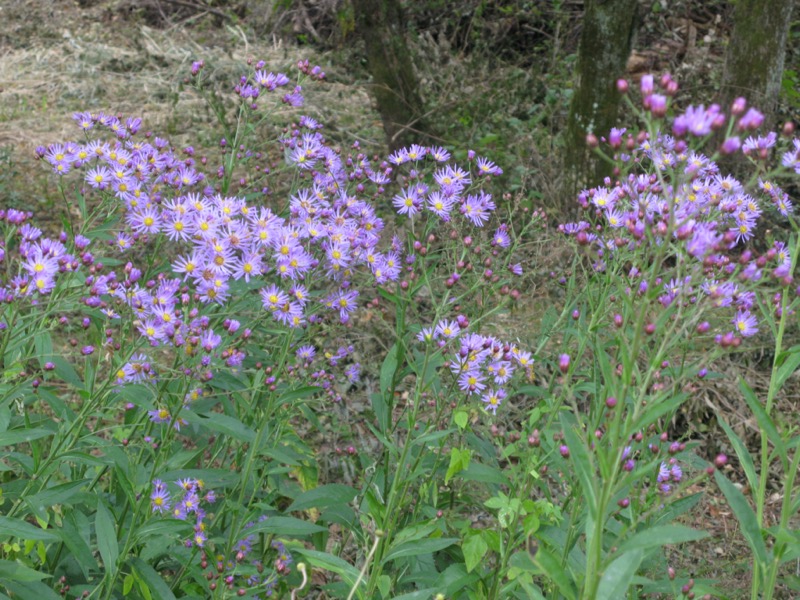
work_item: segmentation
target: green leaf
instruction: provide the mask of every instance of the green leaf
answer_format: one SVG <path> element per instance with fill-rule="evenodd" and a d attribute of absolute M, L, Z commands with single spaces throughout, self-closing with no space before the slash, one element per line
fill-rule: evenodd
<path fill-rule="evenodd" d="M 45 530 L 18 519 L 0 516 L 0 539 L 7 536 L 19 538 L 23 540 L 33 540 L 54 541 L 59 538 L 53 532 Z"/>
<path fill-rule="evenodd" d="M 131 557 L 130 563 L 136 573 L 147 585 L 152 593 L 155 593 L 155 597 L 161 600 L 175 600 L 175 596 L 162 577 L 148 564 L 138 557 Z"/>
<path fill-rule="evenodd" d="M 566 442 L 570 452 L 570 461 L 574 467 L 588 508 L 592 516 L 596 518 L 598 510 L 595 485 L 597 480 L 597 476 L 588 449 L 578 434 L 575 418 L 571 413 L 561 413 L 561 422 Z"/>
<path fill-rule="evenodd" d="M 427 588 L 418 590 L 397 596 L 394 597 L 393 600 L 428 600 L 435 597 L 436 588 Z"/>
<path fill-rule="evenodd" d="M 135 531 L 135 542 L 140 543 L 149 537 L 160 536 L 167 538 L 187 537 L 192 533 L 193 529 L 191 523 L 177 519 L 171 518 L 165 518 L 161 519 L 155 518 L 151 518 Z"/>
<path fill-rule="evenodd" d="M 745 497 L 720 471 L 716 470 L 714 474 L 716 480 L 741 526 L 742 532 L 759 563 L 763 565 L 767 563 L 767 552 L 758 521 L 755 513 Z"/>
<path fill-rule="evenodd" d="M 751 454 L 741 439 L 733 430 L 722 418 L 720 414 L 717 414 L 717 421 L 724 430 L 728 438 L 732 445 L 742 467 L 745 473 L 746 477 L 751 489 L 758 489 L 759 482 L 755 466 Z"/>
<path fill-rule="evenodd" d="M 51 360 L 50 357 L 54 355 L 53 348 L 52 339 L 49 332 L 44 330 L 39 330 L 34 335 L 34 345 L 37 357 L 41 368 L 44 368 L 45 363 Z"/>
<path fill-rule="evenodd" d="M 502 485 L 508 485 L 509 481 L 507 476 L 502 469 L 477 462 L 471 461 L 466 470 L 461 473 L 461 478 L 465 480 L 486 483 Z"/>
<path fill-rule="evenodd" d="M 471 458 L 472 452 L 468 449 L 460 449 L 456 447 L 452 447 L 450 454 L 450 462 L 445 477 L 445 485 L 447 485 L 452 477 L 468 468 Z"/>
<path fill-rule="evenodd" d="M 293 389 L 282 394 L 280 398 L 281 403 L 288 403 L 297 400 L 313 396 L 322 391 L 322 388 L 318 386 L 304 386 L 299 388 Z"/>
<path fill-rule="evenodd" d="M 690 528 L 682 525 L 664 525 L 644 529 L 638 532 L 620 545 L 618 552 L 621 553 L 637 549 L 645 549 L 673 544 L 678 544 L 701 539 L 708 537 L 708 533 Z"/>
<path fill-rule="evenodd" d="M 399 360 L 399 347 L 397 341 L 390 349 L 383 361 L 380 371 L 380 389 L 383 394 L 391 391 L 394 375 L 397 369 Z"/>
<path fill-rule="evenodd" d="M 464 555 L 466 569 L 470 573 L 481 561 L 488 550 L 488 545 L 480 533 L 469 537 L 462 543 L 462 551 Z"/>
<path fill-rule="evenodd" d="M 551 581 L 557 586 L 560 593 L 568 600 L 576 600 L 578 596 L 573 580 L 565 570 L 558 558 L 545 548 L 540 546 L 533 557 L 530 552 L 516 552 L 510 559 L 509 566 L 525 571 L 540 575 Z"/>
<path fill-rule="evenodd" d="M 17 562 L 6 560 L 0 560 L 0 579 L 9 579 L 16 582 L 24 582 L 39 581 L 43 579 L 52 577 L 52 575 L 37 571 Z"/>
<path fill-rule="evenodd" d="M 631 424 L 628 430 L 628 434 L 630 435 L 637 431 L 643 430 L 666 414 L 671 413 L 687 400 L 689 393 L 681 393 L 668 399 L 654 402 L 648 404 L 648 410 L 642 412 L 641 418 L 637 421 Z"/>
<path fill-rule="evenodd" d="M 129 595 L 133 587 L 135 580 L 133 574 L 127 574 L 123 581 L 123 596 Z"/>
<path fill-rule="evenodd" d="M 270 517 L 248 529 L 246 533 L 251 534 L 262 532 L 288 536 L 302 536 L 327 531 L 327 529 L 310 522 L 305 521 L 291 517 L 281 516 L 270 516 Z"/>
<path fill-rule="evenodd" d="M 417 540 L 401 544 L 392 549 L 383 560 L 383 564 L 400 558 L 404 558 L 433 553 L 448 547 L 458 542 L 458 538 L 431 538 L 423 540 Z"/>
<path fill-rule="evenodd" d="M 456 424 L 460 430 L 464 430 L 467 426 L 468 422 L 468 414 L 466 410 L 457 410 L 453 415 L 453 419 Z"/>
<path fill-rule="evenodd" d="M 106 570 L 112 575 L 117 571 L 117 562 L 119 555 L 119 544 L 116 535 L 116 531 L 113 518 L 110 512 L 101 499 L 98 499 L 95 520 L 95 528 L 98 548 Z"/>
<path fill-rule="evenodd" d="M 753 391 L 743 379 L 740 379 L 740 389 L 749 407 L 756 417 L 759 427 L 766 433 L 769 440 L 774 445 L 782 460 L 785 469 L 787 466 L 787 451 L 784 442 L 771 418 L 767 413 Z"/>
<path fill-rule="evenodd" d="M 384 393 L 378 392 L 370 394 L 371 405 L 381 433 L 384 434 L 389 429 L 390 413 L 388 404 L 385 397 Z"/>
<path fill-rule="evenodd" d="M 84 383 L 77 373 L 72 365 L 65 359 L 62 356 L 49 356 L 49 361 L 55 365 L 54 373 L 63 381 L 80 390 L 84 388 Z"/>
<path fill-rule="evenodd" d="M 678 517 L 688 512 L 702 500 L 703 496 L 703 492 L 698 492 L 678 499 L 668 504 L 660 511 L 656 520 L 657 523 L 671 523 Z"/>
<path fill-rule="evenodd" d="M 359 570 L 339 557 L 326 553 L 299 547 L 292 547 L 292 554 L 303 556 L 308 563 L 314 567 L 323 569 L 339 575 L 347 586 L 352 589 L 359 577 Z M 363 598 L 363 584 L 356 590 L 358 598 Z"/>
<path fill-rule="evenodd" d="M 783 353 L 782 353 L 785 357 L 782 362 L 775 375 L 777 389 L 780 389 L 788 378 L 798 370 L 798 366 L 800 366 L 800 346 L 795 346 Z"/>
<path fill-rule="evenodd" d="M 287 512 L 303 510 L 314 507 L 317 508 L 325 508 L 333 505 L 342 504 L 347 504 L 355 498 L 358 492 L 353 488 L 349 486 L 341 484 L 328 484 L 307 491 L 300 494 L 292 503 L 288 508 Z"/>
<path fill-rule="evenodd" d="M 615 559 L 605 570 L 599 584 L 595 598 L 597 600 L 617 600 L 627 597 L 627 593 L 633 579 L 644 557 L 644 551 L 641 549 L 636 549 L 625 553 Z"/>
<path fill-rule="evenodd" d="M 212 431 L 227 435 L 239 441 L 250 443 L 254 440 L 256 435 L 254 431 L 235 418 L 230 416 L 218 413 L 208 413 L 204 415 L 195 415 L 189 411 L 189 412 L 182 413 L 188 422 L 198 424 Z"/>
<path fill-rule="evenodd" d="M 391 578 L 387 575 L 381 575 L 378 580 L 378 588 L 381 594 L 382 598 L 388 598 L 391 591 Z"/>
<path fill-rule="evenodd" d="M 62 597 L 57 594 L 50 586 L 40 581 L 35 581 L 7 580 L 5 583 L 6 588 L 12 593 L 14 599 L 30 599 L 34 598 L 37 600 L 62 600 Z"/>
<path fill-rule="evenodd" d="M 57 485 L 43 490 L 25 499 L 26 504 L 34 511 L 38 510 L 41 511 L 51 508 L 55 505 L 59 504 L 63 504 L 81 492 L 82 488 L 92 481 L 89 479 L 85 479 Z"/>
<path fill-rule="evenodd" d="M 11 446 L 36 440 L 54 435 L 55 431 L 42 428 L 34 428 L 32 429 L 18 429 L 7 431 L 0 433 L 0 447 L 5 446 Z"/>
<path fill-rule="evenodd" d="M 88 579 L 90 571 L 96 569 L 97 565 L 96 561 L 89 546 L 71 522 L 67 518 L 62 522 L 62 527 L 56 530 L 59 536 L 80 568 L 86 578 Z"/>

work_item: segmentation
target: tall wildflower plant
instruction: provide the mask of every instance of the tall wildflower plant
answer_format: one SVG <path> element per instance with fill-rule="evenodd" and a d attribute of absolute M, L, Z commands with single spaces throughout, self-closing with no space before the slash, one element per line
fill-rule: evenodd
<path fill-rule="evenodd" d="M 59 179 L 65 205 L 64 230 L 54 237 L 37 228 L 29 212 L 2 211 L 2 396 L 0 445 L 4 448 L 1 585 L 12 594 L 78 597 L 264 597 L 298 592 L 309 583 L 310 565 L 337 574 L 326 587 L 336 596 L 366 597 L 417 586 L 422 579 L 409 565 L 459 543 L 444 522 L 424 513 L 438 502 L 439 489 L 429 478 L 448 473 L 451 440 L 468 408 L 495 411 L 529 373 L 530 354 L 514 344 L 480 333 L 480 324 L 518 294 L 513 284 L 523 271 L 513 257 L 520 238 L 538 219 L 515 225 L 496 216 L 497 205 L 483 185 L 503 171 L 487 159 L 470 154 L 465 165 L 456 165 L 445 149 L 413 146 L 382 161 L 372 160 L 355 145 L 345 150 L 331 146 L 316 119 L 302 115 L 302 84 L 325 78 L 320 68 L 302 62 L 296 82 L 257 63 L 225 97 L 203 85 L 204 64 L 192 65 L 192 78 L 210 102 L 225 133 L 213 158 L 141 130 L 142 120 L 101 113 L 75 114 L 79 138 L 37 150 Z M 364 385 L 371 389 L 372 433 L 383 447 L 353 487 L 336 483 L 321 485 L 310 434 L 325 431 L 325 414 L 336 420 L 347 392 Z M 378 381 L 362 382 L 353 333 L 364 313 L 385 309 L 393 331 L 377 369 Z M 328 551 L 331 527 L 339 527 L 340 553 L 362 549 L 355 566 Z M 266 137 L 278 117 L 293 119 L 274 140 Z"/>
<path fill-rule="evenodd" d="M 256 63 L 229 90 L 214 90 L 202 62 L 193 64 L 190 81 L 208 100 L 223 132 L 216 149 L 180 148 L 142 128 L 140 119 L 100 113 L 76 113 L 77 139 L 37 150 L 58 179 L 65 206 L 62 232 L 44 232 L 25 210 L 0 211 L 0 307 L 1 589 L 18 597 L 120 598 L 292 598 L 319 591 L 336 598 L 620 598 L 660 592 L 688 598 L 716 593 L 712 582 L 682 578 L 666 561 L 662 546 L 698 539 L 705 534 L 672 522 L 699 501 L 692 485 L 712 472 L 741 523 L 754 557 L 753 597 L 772 597 L 782 566 L 799 555 L 791 520 L 799 510 L 797 440 L 772 413 L 779 390 L 800 362 L 800 352 L 782 346 L 797 303 L 793 282 L 798 240 L 791 201 L 779 186 L 800 168 L 800 143 L 757 134 L 761 115 L 739 100 L 728 116 L 717 107 L 692 107 L 667 119 L 674 80 L 643 78 L 639 131 L 612 130 L 601 146 L 618 166 L 618 177 L 580 195 L 587 219 L 559 227 L 577 250 L 563 283 L 563 306 L 548 312 L 531 347 L 497 333 L 493 318 L 518 297 L 527 241 L 541 233 L 541 214 L 524 211 L 507 196 L 492 195 L 501 167 L 469 151 L 459 164 L 444 147 L 410 146 L 382 160 L 332 143 L 320 122 L 304 113 L 303 87 L 325 79 L 321 69 L 301 61 L 293 78 Z M 773 379 L 763 402 L 745 383 L 740 388 L 762 431 L 761 453 L 755 458 L 722 418 L 752 494 L 752 504 L 724 475 L 692 453 L 692 441 L 670 436 L 665 426 L 703 378 L 712 377 L 714 359 L 768 335 L 775 341 Z M 744 153 L 756 175 L 746 182 L 719 172 L 717 156 Z M 768 476 L 780 470 L 783 505 L 776 524 L 764 514 Z M 769 212 L 787 221 L 788 240 L 762 239 L 756 225 Z M 353 398 L 368 407 L 353 420 Z M 703 153 L 721 131 L 722 147 Z M 524 417 L 505 432 L 509 413 Z"/>
<path fill-rule="evenodd" d="M 797 346 L 787 350 L 782 347 L 788 324 L 796 321 L 797 294 L 794 281 L 798 247 L 797 224 L 791 201 L 780 185 L 800 171 L 800 142 L 769 133 L 758 135 L 764 117 L 739 98 L 727 114 L 718 106 L 692 106 L 674 113 L 669 103 L 678 86 L 670 77 L 643 77 L 640 101 L 629 103 L 640 119 L 639 130 L 614 129 L 600 141 L 592 135 L 587 141 L 616 164 L 617 177 L 578 196 L 587 218 L 560 228 L 575 244 L 579 254 L 573 278 L 587 283 L 569 307 L 576 326 L 566 330 L 558 364 L 562 377 L 547 389 L 548 424 L 561 424 L 554 436 L 532 440 L 563 461 L 556 462 L 563 484 L 558 503 L 569 516 L 558 525 L 538 530 L 539 547 L 532 561 L 561 596 L 577 598 L 619 598 L 636 593 L 669 593 L 682 598 L 717 594 L 709 582 L 678 577 L 672 567 L 654 554 L 658 547 L 695 539 L 704 534 L 669 522 L 689 510 L 701 497 L 689 492 L 706 467 L 690 453 L 690 440 L 670 440 L 663 427 L 710 373 L 715 358 L 768 336 L 775 344 L 771 381 L 766 398 L 759 399 L 742 377 L 739 387 L 761 430 L 761 454 L 754 459 L 722 415 L 718 416 L 740 461 L 741 478 L 752 492 L 750 500 L 713 466 L 708 466 L 738 519 L 753 555 L 752 597 L 772 598 L 781 566 L 796 559 L 799 546 L 789 524 L 800 508 L 796 478 L 799 457 L 792 426 L 782 427 L 773 414 L 775 396 L 800 362 Z M 775 523 L 765 516 L 768 479 L 777 467 L 782 505 Z M 723 156 L 742 156 L 753 175 L 743 181 L 721 171 L 716 162 Z M 757 227 L 768 216 L 779 221 L 786 238 L 774 239 Z M 619 91 L 627 94 L 629 83 L 620 80 Z M 724 466 L 728 457 L 718 456 L 716 466 Z M 543 486 L 553 490 L 551 479 Z"/>

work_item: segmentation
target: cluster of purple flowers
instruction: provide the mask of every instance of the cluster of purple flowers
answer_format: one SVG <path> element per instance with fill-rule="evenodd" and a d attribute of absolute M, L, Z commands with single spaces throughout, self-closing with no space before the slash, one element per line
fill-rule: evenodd
<path fill-rule="evenodd" d="M 659 491 L 663 493 L 669 493 L 672 489 L 670 483 L 679 483 L 683 478 L 683 472 L 677 460 L 673 455 L 665 462 L 661 462 L 656 480 L 657 480 Z M 625 472 L 632 472 L 637 467 L 636 454 L 631 446 L 627 446 L 623 449 L 622 458 L 622 467 Z M 685 445 L 678 442 L 671 442 L 668 447 L 668 451 L 670 455 L 675 454 L 685 448 Z M 657 454 L 661 451 L 658 443 L 649 443 L 648 448 L 651 454 Z M 662 434 L 662 440 L 666 440 L 666 436 Z"/>
<path fill-rule="evenodd" d="M 515 344 L 503 342 L 494 337 L 468 332 L 468 320 L 462 315 L 458 315 L 455 320 L 442 320 L 434 326 L 425 328 L 418 334 L 418 340 L 427 344 L 435 344 L 442 349 L 447 359 L 446 364 L 457 382 L 458 388 L 468 396 L 479 396 L 486 410 L 494 414 L 508 395 L 504 386 L 508 386 L 518 368 L 530 380 L 533 376 L 533 359 L 530 352 L 519 349 Z"/>
<path fill-rule="evenodd" d="M 303 186 L 295 190 L 277 212 L 237 196 L 218 193 L 192 148 L 177 149 L 167 140 L 148 133 L 140 136 L 141 119 L 83 111 L 73 116 L 86 139 L 38 148 L 37 153 L 60 177 L 81 170 L 83 193 L 95 193 L 123 211 L 123 226 L 108 244 L 124 255 L 159 238 L 166 256 L 172 256 L 171 271 L 148 281 L 132 262 L 116 272 L 105 270 L 87 249 L 90 240 L 78 234 L 68 250 L 66 233 L 57 240 L 43 238 L 41 231 L 25 222 L 31 215 L 11 210 L 1 213 L 6 222 L 18 229 L 20 257 L 11 281 L 0 281 L 0 299 L 49 294 L 55 288 L 56 274 L 89 268 L 83 305 L 100 310 L 113 323 L 131 315 L 137 333 L 147 346 L 181 348 L 182 372 L 202 385 L 211 379 L 218 361 L 235 370 L 241 366 L 246 356 L 243 348 L 253 332 L 235 319 L 227 319 L 221 328 L 215 318 L 216 308 L 238 301 L 239 290 L 257 286 L 262 307 L 280 326 L 299 329 L 333 319 L 347 325 L 363 301 L 365 290 L 398 284 L 405 273 L 410 278 L 427 248 L 419 242 L 409 249 L 399 236 L 384 236 L 385 222 L 378 215 L 374 201 L 395 180 L 401 188 L 392 201 L 398 213 L 412 217 L 424 210 L 439 222 L 450 222 L 458 214 L 465 228 L 485 226 L 497 207 L 490 194 L 481 189 L 481 181 L 503 173 L 491 160 L 468 153 L 473 172 L 450 162 L 450 154 L 441 147 L 411 146 L 376 164 L 354 145 L 352 154 L 344 154 L 327 142 L 316 119 L 301 115 L 279 141 L 287 167 L 296 171 Z M 241 77 L 234 90 L 247 103 L 290 84 L 286 74 L 266 72 L 263 63 L 257 63 L 251 76 Z M 138 351 L 114 368 L 118 386 L 155 381 L 157 361 Z M 485 357 L 457 374 L 463 386 L 484 392 L 484 400 L 493 412 L 506 396 L 504 389 L 487 389 L 476 375 Z M 191 406 L 192 391 L 179 408 L 158 406 L 149 411 L 150 420 L 179 428 L 186 423 L 179 414 Z M 341 366 L 349 382 L 359 381 L 361 365 L 337 351 L 325 355 L 331 367 Z M 512 246 L 507 226 L 499 226 L 488 245 L 493 256 Z M 306 346 L 297 351 L 298 367 L 310 365 L 317 349 Z M 311 79 L 322 79 L 325 73 L 303 61 L 297 67 Z M 333 390 L 331 373 L 318 367 L 312 378 Z M 299 85 L 281 99 L 294 107 L 303 104 Z M 108 328 L 106 344 L 113 355 L 121 347 Z M 204 66 L 201 61 L 191 67 L 197 77 Z M 485 278 L 495 281 L 498 276 L 486 267 Z M 402 175 L 394 172 L 401 164 L 409 167 Z M 461 275 L 454 273 L 447 285 L 455 284 Z M 511 272 L 520 275 L 521 265 L 512 265 Z M 0 261 L 5 260 L 5 248 L 0 248 Z M 216 177 L 221 177 L 227 167 L 220 167 Z"/>
<path fill-rule="evenodd" d="M 208 572 L 207 579 L 212 581 L 220 578 L 230 590 L 239 584 L 242 589 L 247 588 L 254 593 L 253 598 L 261 599 L 272 596 L 281 576 L 289 575 L 294 559 L 282 540 L 272 539 L 271 546 L 274 554 L 273 571 L 266 570 L 261 559 L 251 560 L 247 574 L 242 574 L 237 567 L 242 564 L 253 554 L 254 546 L 257 542 L 257 536 L 249 534 L 237 541 L 233 549 L 233 556 L 227 559 L 221 554 L 216 556 L 216 562 L 215 569 Z M 256 522 L 250 522 L 245 525 L 245 531 L 254 527 Z M 257 522 L 268 520 L 268 515 L 261 515 Z M 203 561 L 204 569 L 207 564 L 204 557 Z"/>
<path fill-rule="evenodd" d="M 595 269 L 604 270 L 620 249 L 633 249 L 653 243 L 660 245 L 668 234 L 676 243 L 675 253 L 685 255 L 689 273 L 679 281 L 659 282 L 665 289 L 658 299 L 665 308 L 675 302 L 694 303 L 705 297 L 712 307 L 731 307 L 733 330 L 718 335 L 716 340 L 730 343 L 734 339 L 754 335 L 758 330 L 756 317 L 750 312 L 756 299 L 746 284 L 758 281 L 767 273 L 783 283 L 791 282 L 791 257 L 784 243 L 778 241 L 763 256 L 757 257 L 749 250 L 740 251 L 738 247 L 750 241 L 767 206 L 786 218 L 793 213 L 793 206 L 786 193 L 772 181 L 760 179 L 758 190 L 748 191 L 734 176 L 722 174 L 717 164 L 706 155 L 691 149 L 684 136 L 703 137 L 727 123 L 727 117 L 718 106 L 689 108 L 672 121 L 672 135 L 660 133 L 654 138 L 643 132 L 635 138 L 631 134 L 623 141 L 625 130 L 615 130 L 609 138 L 613 148 L 625 150 L 616 155 L 620 161 L 631 166 L 632 173 L 614 185 L 608 178 L 604 185 L 582 192 L 579 197 L 580 204 L 598 218 L 598 226 L 582 221 L 561 226 L 561 230 L 595 251 Z M 745 112 L 741 101 L 732 116 L 738 116 L 737 131 L 754 131 L 764 118 L 753 108 Z M 742 146 L 742 152 L 764 158 L 763 151 L 775 145 L 776 135 L 749 137 Z M 661 103 L 651 78 L 641 82 L 646 106 L 650 112 Z M 635 263 L 629 274 L 632 292 L 642 294 L 649 291 Z M 800 141 L 794 140 L 794 151 L 784 154 L 783 166 L 796 166 Z M 665 91 L 671 89 L 670 78 L 660 82 Z"/>
<path fill-rule="evenodd" d="M 14 240 L 16 247 L 12 249 L 0 243 L 0 265 L 8 265 L 3 271 L 4 276 L 0 276 L 0 303 L 8 303 L 20 298 L 28 297 L 34 303 L 37 297 L 50 294 L 55 287 L 57 277 L 62 274 L 77 272 L 81 266 L 94 264 L 94 257 L 87 249 L 91 241 L 83 235 L 76 235 L 71 241 L 72 248 L 68 248 L 69 238 L 65 232 L 56 239 L 45 237 L 40 229 L 28 222 L 32 214 L 14 209 L 0 210 L 0 221 L 11 228 L 12 235 L 3 242 Z"/>
<path fill-rule="evenodd" d="M 212 490 L 205 490 L 204 482 L 198 479 L 188 478 L 175 482 L 180 489 L 181 495 L 180 499 L 172 497 L 165 483 L 157 479 L 152 481 L 152 492 L 150 497 L 152 512 L 164 515 L 168 514 L 177 519 L 185 521 L 194 519 L 194 534 L 185 542 L 187 547 L 204 547 L 208 538 L 204 521 L 206 512 L 201 503 L 213 504 L 216 500 L 216 493 Z"/>

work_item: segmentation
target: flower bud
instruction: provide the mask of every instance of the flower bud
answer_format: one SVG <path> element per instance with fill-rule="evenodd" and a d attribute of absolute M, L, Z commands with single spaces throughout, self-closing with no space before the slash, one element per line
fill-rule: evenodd
<path fill-rule="evenodd" d="M 731 106 L 731 112 L 732 116 L 738 117 L 744 114 L 747 107 L 747 100 L 743 97 L 737 97 L 733 102 Z"/>

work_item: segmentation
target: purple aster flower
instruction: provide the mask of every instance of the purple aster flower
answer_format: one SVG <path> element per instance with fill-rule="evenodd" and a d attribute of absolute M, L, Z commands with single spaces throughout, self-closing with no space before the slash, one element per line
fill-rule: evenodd
<path fill-rule="evenodd" d="M 500 226 L 492 237 L 491 246 L 497 246 L 502 248 L 506 248 L 510 246 L 511 242 L 510 238 L 507 232 L 507 228 Z"/>
<path fill-rule="evenodd" d="M 502 389 L 494 390 L 490 389 L 485 393 L 483 394 L 481 399 L 485 405 L 485 409 L 492 412 L 492 414 L 496 414 L 498 408 L 506 397 L 506 392 Z"/>
<path fill-rule="evenodd" d="M 150 498 L 151 502 L 152 512 L 155 513 L 163 514 L 171 510 L 170 497 L 167 488 L 163 485 L 157 485 L 157 480 L 152 483 L 154 488 Z"/>
<path fill-rule="evenodd" d="M 782 165 L 790 169 L 794 169 L 796 173 L 800 174 L 800 139 L 793 139 L 793 149 L 786 152 L 782 155 Z"/>
<path fill-rule="evenodd" d="M 426 203 L 426 207 L 432 212 L 445 221 L 449 221 L 449 215 L 455 202 L 455 198 L 451 196 L 444 196 L 441 192 L 435 191 L 428 195 Z"/>
<path fill-rule="evenodd" d="M 234 550 L 242 555 L 242 557 L 246 557 L 252 550 L 253 536 L 248 536 L 243 539 L 238 541 L 234 547 Z"/>
<path fill-rule="evenodd" d="M 356 299 L 359 295 L 358 290 L 341 290 L 326 299 L 325 305 L 339 311 L 341 323 L 346 323 L 349 319 L 349 314 L 353 312 L 357 307 Z"/>
<path fill-rule="evenodd" d="M 132 212 L 126 216 L 126 220 L 133 230 L 138 233 L 154 234 L 160 231 L 162 219 L 158 209 L 154 206 L 148 206 L 138 211 Z"/>
<path fill-rule="evenodd" d="M 510 361 L 500 360 L 502 361 L 497 361 L 491 364 L 487 369 L 489 373 L 494 375 L 493 379 L 496 384 L 502 385 L 508 382 L 511 378 L 515 369 Z"/>
<path fill-rule="evenodd" d="M 299 348 L 296 353 L 297 358 L 305 362 L 309 362 L 313 360 L 316 354 L 316 351 L 314 347 L 310 345 L 306 345 Z"/>
<path fill-rule="evenodd" d="M 684 114 L 677 116 L 673 124 L 673 131 L 676 136 L 684 136 L 687 132 L 696 137 L 702 137 L 710 134 L 716 118 L 720 113 L 720 107 L 717 105 L 713 105 L 706 109 L 703 104 L 697 107 L 691 106 L 687 108 Z"/>
<path fill-rule="evenodd" d="M 287 104 L 294 107 L 299 107 L 303 106 L 304 102 L 304 98 L 302 94 L 302 90 L 301 86 L 295 86 L 293 91 L 284 95 L 282 101 Z"/>
<path fill-rule="evenodd" d="M 468 195 L 460 208 L 460 212 L 474 225 L 479 227 L 485 224 L 489 217 L 489 214 L 483 205 L 478 196 L 472 195 Z"/>
<path fill-rule="evenodd" d="M 345 375 L 350 383 L 357 383 L 360 378 L 361 367 L 360 363 L 354 363 L 345 370 Z"/>
<path fill-rule="evenodd" d="M 268 311 L 275 312 L 282 305 L 289 301 L 289 296 L 279 289 L 276 285 L 273 284 L 268 287 L 261 290 L 260 293 L 263 305 Z"/>
<path fill-rule="evenodd" d="M 165 408 L 161 408 L 159 409 L 155 409 L 147 412 L 151 421 L 158 424 L 165 423 L 169 423 L 171 420 L 171 416 L 169 411 Z"/>
<path fill-rule="evenodd" d="M 388 161 L 392 164 L 396 165 L 400 165 L 410 160 L 407 153 L 406 149 L 402 148 L 396 151 L 388 156 Z"/>
<path fill-rule="evenodd" d="M 214 333 L 213 329 L 208 329 L 202 333 L 198 344 L 205 352 L 210 353 L 220 345 L 222 341 L 221 335 Z"/>
<path fill-rule="evenodd" d="M 461 329 L 457 322 L 453 321 L 443 320 L 437 324 L 434 332 L 436 337 L 441 336 L 450 339 L 455 338 L 459 333 Z"/>
<path fill-rule="evenodd" d="M 756 317 L 747 310 L 738 312 L 732 321 L 732 322 L 737 333 L 744 337 L 749 337 L 755 335 L 758 331 L 758 323 Z"/>
<path fill-rule="evenodd" d="M 749 240 L 753 237 L 756 226 L 755 220 L 748 220 L 750 219 L 738 221 L 729 231 L 736 234 L 736 242 L 738 243 Z"/>
<path fill-rule="evenodd" d="M 102 190 L 108 188 L 112 181 L 113 175 L 109 169 L 103 166 L 99 166 L 88 171 L 85 177 L 85 180 L 91 187 Z"/>
<path fill-rule="evenodd" d="M 418 341 L 425 343 L 431 342 L 435 340 L 438 335 L 434 331 L 433 327 L 424 327 L 416 336 Z"/>
<path fill-rule="evenodd" d="M 94 121 L 90 112 L 82 112 L 80 113 L 74 113 L 72 118 L 78 125 L 81 129 L 85 131 L 91 129 L 94 125 Z"/>
<path fill-rule="evenodd" d="M 450 153 L 443 148 L 439 147 L 430 147 L 427 154 L 432 157 L 435 161 L 440 162 L 445 162 L 450 159 Z"/>
<path fill-rule="evenodd" d="M 395 196 L 392 201 L 393 206 L 397 209 L 398 214 L 404 214 L 411 218 L 420 211 L 422 204 L 421 200 L 413 189 L 403 189 L 401 193 Z"/>
<path fill-rule="evenodd" d="M 486 387 L 485 382 L 485 376 L 476 369 L 467 369 L 458 377 L 459 388 L 463 391 L 472 394 L 483 391 Z"/>
<path fill-rule="evenodd" d="M 499 167 L 493 162 L 487 159 L 482 157 L 478 157 L 476 163 L 478 170 L 479 175 L 483 176 L 490 175 L 494 175 L 498 176 L 503 174 L 503 170 Z"/>
<path fill-rule="evenodd" d="M 424 158 L 428 150 L 424 147 L 416 144 L 412 144 L 406 151 L 406 154 L 409 160 L 418 161 Z"/>
<path fill-rule="evenodd" d="M 207 535 L 201 530 L 199 531 L 195 531 L 191 541 L 195 546 L 202 548 L 204 547 L 207 540 Z"/>
<path fill-rule="evenodd" d="M 754 130 L 761 126 L 764 120 L 764 115 L 754 108 L 749 108 L 739 121 L 737 125 L 740 130 Z"/>

